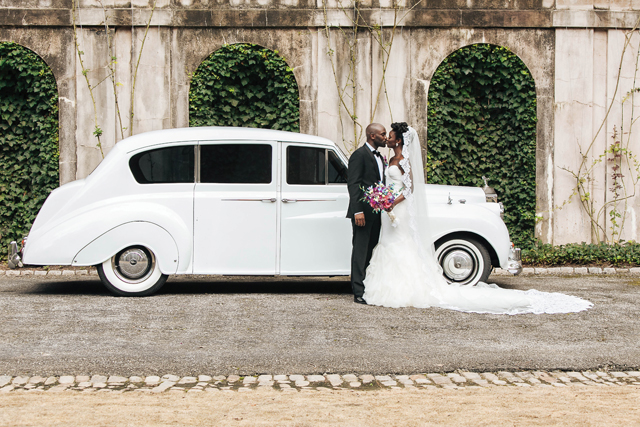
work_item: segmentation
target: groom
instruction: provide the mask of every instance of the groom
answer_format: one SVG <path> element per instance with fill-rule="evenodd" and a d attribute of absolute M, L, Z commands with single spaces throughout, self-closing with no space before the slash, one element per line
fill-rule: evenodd
<path fill-rule="evenodd" d="M 352 154 L 349 160 L 347 185 L 349 193 L 349 203 L 347 218 L 351 218 L 353 229 L 351 267 L 351 283 L 354 296 L 354 302 L 361 304 L 367 304 L 363 297 L 365 272 L 371 258 L 373 249 L 378 242 L 381 226 L 380 214 L 375 214 L 369 204 L 361 200 L 364 195 L 362 190 L 384 180 L 384 164 L 382 156 L 376 149 L 386 146 L 387 137 L 385 128 L 382 124 L 373 123 L 366 127 L 366 143 Z"/>

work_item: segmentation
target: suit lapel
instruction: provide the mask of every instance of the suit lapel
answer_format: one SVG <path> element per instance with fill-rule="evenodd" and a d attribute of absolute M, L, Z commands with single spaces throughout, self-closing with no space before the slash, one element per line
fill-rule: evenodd
<path fill-rule="evenodd" d="M 378 178 L 376 181 L 377 183 L 379 180 L 379 175 L 380 175 L 377 162 L 375 157 L 372 151 L 367 145 L 365 142 L 365 145 L 363 145 L 362 149 L 366 150 L 368 158 L 369 158 L 372 165 L 374 169 L 375 173 Z M 383 173 L 384 171 L 384 163 L 383 165 Z M 384 172 L 383 174 L 383 180 L 384 178 Z"/>
<path fill-rule="evenodd" d="M 363 147 L 366 151 L 368 154 L 368 156 L 372 162 L 376 165 L 376 169 L 377 167 L 377 165 L 375 157 L 373 153 L 366 144 Z"/>

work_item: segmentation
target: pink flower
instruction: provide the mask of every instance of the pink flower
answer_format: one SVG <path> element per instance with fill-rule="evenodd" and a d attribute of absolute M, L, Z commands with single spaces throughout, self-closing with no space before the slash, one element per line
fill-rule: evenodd
<path fill-rule="evenodd" d="M 387 210 L 392 207 L 395 200 L 395 196 L 391 188 L 381 183 L 371 186 L 364 191 L 364 196 L 362 200 L 367 202 L 372 208 L 375 213 L 377 213 L 383 210 Z"/>

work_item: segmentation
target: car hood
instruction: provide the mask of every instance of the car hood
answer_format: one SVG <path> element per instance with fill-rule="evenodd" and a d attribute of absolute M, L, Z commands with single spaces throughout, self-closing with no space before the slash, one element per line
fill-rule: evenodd
<path fill-rule="evenodd" d="M 457 186 L 445 185 L 427 184 L 426 187 L 427 199 L 430 204 L 447 204 L 450 196 L 452 202 L 456 203 L 463 199 L 470 204 L 486 203 L 486 199 L 485 194 L 482 188 L 477 187 Z"/>

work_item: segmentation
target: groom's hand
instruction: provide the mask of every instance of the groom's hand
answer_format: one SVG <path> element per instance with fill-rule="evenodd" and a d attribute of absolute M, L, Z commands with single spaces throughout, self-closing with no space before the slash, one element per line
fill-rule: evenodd
<path fill-rule="evenodd" d="M 357 226 L 364 227 L 365 225 L 365 218 L 364 213 L 358 213 L 354 215 L 355 223 Z"/>

